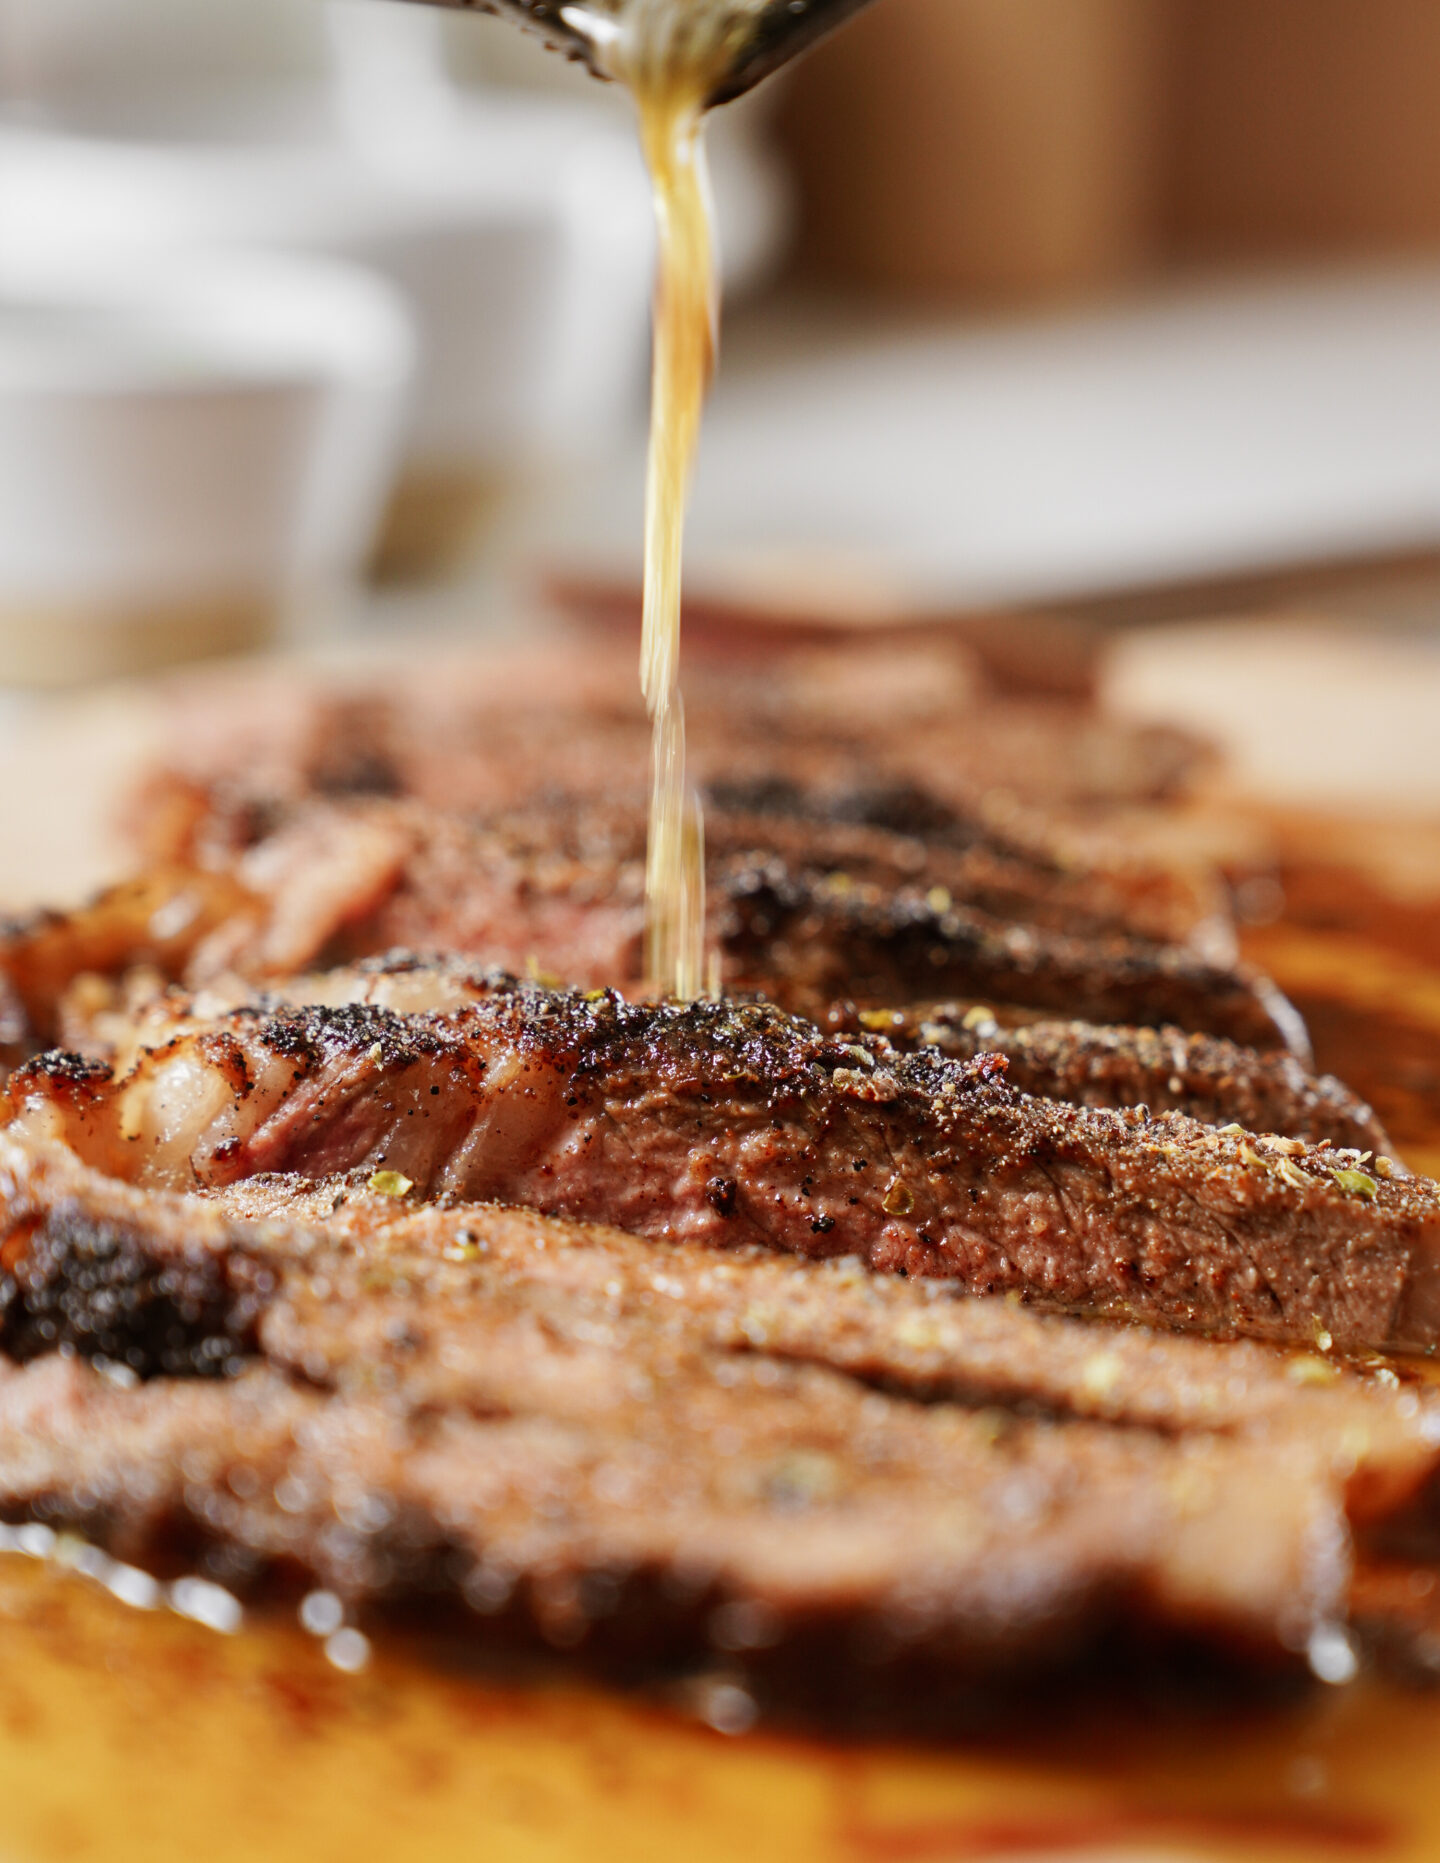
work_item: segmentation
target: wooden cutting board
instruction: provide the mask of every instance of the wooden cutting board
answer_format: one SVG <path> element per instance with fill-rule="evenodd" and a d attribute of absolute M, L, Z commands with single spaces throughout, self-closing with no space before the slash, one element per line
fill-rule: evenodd
<path fill-rule="evenodd" d="M 996 1858 L 1244 1859 L 1246 1863 L 1309 1863 L 1328 1856 L 1426 1863 L 1440 1853 L 1440 1795 L 1434 1790 L 1440 1699 L 1361 1688 L 1320 1693 L 1287 1710 L 1217 1713 L 1209 1719 L 1075 1720 L 1051 1735 L 925 1750 L 885 1744 L 831 1745 L 762 1732 L 728 1739 L 676 1714 L 569 1686 L 508 1688 L 464 1680 L 387 1647 L 361 1676 L 339 1675 L 296 1629 L 251 1626 L 228 1638 L 166 1616 L 141 1616 L 68 1575 L 8 1558 L 0 1567 L 0 1640 L 5 1676 L 0 1724 L 0 1853 L 11 1859 L 106 1859 L 108 1863 L 352 1862 L 353 1858 L 538 1863 L 954 1863 Z"/>
<path fill-rule="evenodd" d="M 1118 1713 L 1069 1705 L 1050 1729 L 934 1747 L 821 1741 L 765 1730 L 725 1736 L 705 1724 L 714 1696 L 674 1704 L 626 1699 L 564 1681 L 500 1684 L 460 1673 L 457 1652 L 419 1651 L 397 1636 L 380 1641 L 362 1673 L 341 1674 L 295 1623 L 258 1622 L 227 1636 L 167 1613 L 134 1610 L 62 1566 L 4 1553 L 0 1570 L 0 1863 L 110 1862 L 353 1863 L 356 1858 L 519 1863 L 974 1863 L 980 1859 L 1194 1859 L 1289 1863 L 1329 1856 L 1420 1863 L 1440 1857 L 1440 1695 L 1374 1683 L 1315 1690 L 1286 1706 Z M 1277 802 L 1253 791 L 1212 795 L 1175 830 L 1229 848 L 1266 875 L 1246 942 L 1307 1013 L 1321 1057 L 1375 1100 L 1406 1157 L 1440 1172 L 1440 812 L 1370 806 L 1364 815 Z M 27 758 L 28 784 L 0 769 L 0 873 L 13 900 L 30 891 L 36 872 L 68 894 L 117 858 L 94 795 L 114 796 L 116 772 L 154 741 L 155 716 L 141 697 L 93 702 L 49 723 L 50 767 L 77 786 L 70 825 Z"/>

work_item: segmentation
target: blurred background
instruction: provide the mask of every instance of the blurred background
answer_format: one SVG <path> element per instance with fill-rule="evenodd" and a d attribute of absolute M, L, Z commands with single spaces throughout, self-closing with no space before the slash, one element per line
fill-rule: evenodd
<path fill-rule="evenodd" d="M 979 626 L 1038 611 L 1093 628 L 1235 612 L 1314 610 L 1402 633 L 1427 704 L 1440 692 L 1440 13 L 1431 0 L 880 0 L 811 57 L 715 120 L 712 147 L 728 297 L 722 361 L 696 486 L 687 576 L 697 610 L 772 624 L 838 626 L 927 618 Z M 238 650 L 436 629 L 503 635 L 560 609 L 607 626 L 636 614 L 652 229 L 626 102 L 496 21 L 362 0 L 0 0 L 0 682 L 13 691 Z"/>

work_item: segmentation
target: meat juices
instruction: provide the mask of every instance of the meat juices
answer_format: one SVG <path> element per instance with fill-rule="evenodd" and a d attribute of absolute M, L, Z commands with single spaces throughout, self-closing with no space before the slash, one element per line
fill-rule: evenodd
<path fill-rule="evenodd" d="M 118 1178 L 166 1189 L 216 1189 L 265 1173 L 315 1179 L 379 1170 L 421 1199 L 511 1202 L 554 1215 L 612 1223 L 638 1235 L 728 1248 L 757 1246 L 813 1257 L 860 1255 L 876 1271 L 955 1279 L 977 1294 L 1013 1293 L 1045 1305 L 1211 1331 L 1310 1342 L 1321 1332 L 1343 1348 L 1424 1348 L 1440 1337 L 1440 1193 L 1363 1154 L 1205 1127 L 1181 1116 L 1107 1112 L 1028 1097 L 1005 1085 L 1003 1056 L 951 1061 L 932 1048 L 905 1055 L 877 1035 L 835 1038 L 768 1005 L 630 1005 L 609 992 L 564 992 L 404 960 L 301 985 L 306 1007 L 260 1006 L 192 1016 L 180 997 L 161 1002 L 126 1071 L 52 1054 L 18 1071 L 8 1087 L 12 1131 L 64 1142 L 89 1164 Z M 404 1014 L 384 1005 L 391 992 L 426 1010 Z"/>

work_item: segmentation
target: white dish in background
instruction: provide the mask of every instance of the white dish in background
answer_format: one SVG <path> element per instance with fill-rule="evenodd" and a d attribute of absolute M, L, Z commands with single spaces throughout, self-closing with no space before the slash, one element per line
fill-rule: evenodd
<path fill-rule="evenodd" d="M 47 124 L 14 120 L 0 129 L 0 249 L 34 255 L 254 246 L 319 253 L 362 263 L 388 277 L 408 298 L 419 331 L 421 368 L 407 445 L 412 460 L 508 471 L 531 456 L 583 455 L 631 428 L 643 388 L 653 239 L 650 208 L 631 127 L 587 100 L 488 96 L 480 103 L 437 88 L 432 107 L 397 83 L 394 112 L 364 131 L 355 118 L 369 91 L 296 86 L 95 101 Z"/>
<path fill-rule="evenodd" d="M 249 255 L 35 265 L 0 253 L 0 682 L 57 683 L 200 652 L 254 645 L 281 630 L 287 612 L 353 581 L 365 559 L 393 479 L 413 357 L 413 337 L 404 306 L 381 280 L 329 261 Z"/>

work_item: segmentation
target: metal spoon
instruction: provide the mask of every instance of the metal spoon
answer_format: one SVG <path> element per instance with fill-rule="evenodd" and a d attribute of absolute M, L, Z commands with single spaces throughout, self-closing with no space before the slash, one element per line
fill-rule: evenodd
<path fill-rule="evenodd" d="M 706 100 L 712 106 L 741 95 L 866 5 L 869 0 L 758 0 L 743 11 L 753 12 L 725 74 Z M 542 37 L 552 48 L 586 65 L 596 76 L 607 77 L 600 55 L 603 41 L 592 29 L 596 16 L 617 18 L 625 11 L 625 0 L 485 0 L 425 0 L 430 4 L 455 6 L 508 18 Z M 722 12 L 728 0 L 673 0 L 674 5 L 693 9 L 698 18 L 707 9 Z"/>

